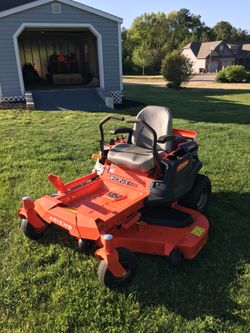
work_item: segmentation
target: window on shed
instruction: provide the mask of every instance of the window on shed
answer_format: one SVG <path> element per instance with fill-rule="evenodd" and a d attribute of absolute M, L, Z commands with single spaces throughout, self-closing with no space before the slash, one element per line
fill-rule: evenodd
<path fill-rule="evenodd" d="M 52 3 L 52 13 L 55 14 L 60 14 L 61 12 L 61 4 L 57 3 Z"/>

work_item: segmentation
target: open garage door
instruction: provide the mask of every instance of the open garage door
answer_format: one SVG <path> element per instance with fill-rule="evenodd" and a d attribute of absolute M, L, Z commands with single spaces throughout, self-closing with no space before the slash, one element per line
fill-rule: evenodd
<path fill-rule="evenodd" d="M 23 79 L 26 90 L 32 90 L 44 88 L 48 89 L 52 89 L 59 86 L 68 87 L 77 86 L 100 87 L 100 75 L 98 57 L 98 44 L 97 37 L 87 28 L 78 29 L 74 28 L 56 28 L 52 29 L 48 28 L 27 28 L 22 31 L 18 38 L 18 45 Z"/>

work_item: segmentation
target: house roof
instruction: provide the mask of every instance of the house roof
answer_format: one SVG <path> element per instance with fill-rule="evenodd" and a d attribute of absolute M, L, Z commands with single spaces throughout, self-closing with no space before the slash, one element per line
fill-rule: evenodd
<path fill-rule="evenodd" d="M 228 45 L 221 40 L 220 41 L 204 42 L 193 42 L 185 46 L 184 49 L 191 49 L 194 55 L 199 59 L 206 59 L 210 54 L 212 49 L 213 55 L 213 56 L 217 55 L 218 56 L 219 55 L 218 50 L 218 46 L 223 43 L 223 44 Z M 232 53 L 228 50 L 230 54 Z"/>
<path fill-rule="evenodd" d="M 231 48 L 236 46 L 236 49 L 233 50 L 233 52 L 236 57 L 243 58 L 249 58 L 250 56 L 250 43 L 248 43 L 240 41 L 235 41 L 237 42 L 231 42 L 227 43 L 229 46 Z"/>
<path fill-rule="evenodd" d="M 0 18 L 4 17 L 20 12 L 51 2 L 56 0 L 0 0 Z M 60 2 L 67 5 L 72 6 L 81 10 L 86 11 L 99 16 L 103 17 L 121 24 L 122 22 L 123 24 L 123 19 L 114 15 L 105 12 L 86 5 L 80 3 L 76 1 L 70 0 L 57 0 L 55 1 Z"/>
<path fill-rule="evenodd" d="M 250 43 L 247 43 L 242 45 L 242 50 L 246 51 L 250 51 Z"/>
<path fill-rule="evenodd" d="M 223 41 L 216 41 L 212 42 L 205 42 L 201 43 L 200 48 L 198 53 L 197 58 L 201 58 L 202 59 L 206 58 L 210 55 L 211 51 L 215 50 L 222 42 Z"/>
<path fill-rule="evenodd" d="M 183 48 L 186 49 L 191 49 L 195 56 L 197 56 L 199 52 L 200 48 L 201 42 L 192 42 L 190 43 Z"/>
<path fill-rule="evenodd" d="M 215 50 L 216 49 L 218 45 L 222 43 L 222 41 L 214 41 L 212 42 L 192 42 L 185 46 L 184 49 L 191 49 L 194 54 L 197 58 L 203 59 L 207 58 L 210 54 L 211 53 L 211 49 Z"/>

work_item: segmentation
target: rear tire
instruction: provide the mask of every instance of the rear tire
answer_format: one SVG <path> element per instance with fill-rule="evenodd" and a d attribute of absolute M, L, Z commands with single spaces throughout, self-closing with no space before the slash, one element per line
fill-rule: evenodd
<path fill-rule="evenodd" d="M 121 278 L 118 278 L 114 276 L 108 268 L 106 262 L 103 260 L 100 262 L 97 273 L 100 281 L 104 286 L 108 288 L 123 287 L 132 281 L 133 278 L 136 272 L 137 266 L 136 258 L 134 254 L 130 251 L 124 248 L 117 248 L 119 259 L 120 264 L 122 265 L 127 272 L 125 276 Z"/>
<path fill-rule="evenodd" d="M 42 238 L 43 235 L 46 229 L 46 225 L 42 230 L 39 230 L 33 227 L 31 223 L 26 219 L 22 219 L 21 222 L 21 230 L 26 237 L 32 240 L 36 240 Z"/>
<path fill-rule="evenodd" d="M 193 187 L 190 192 L 185 195 L 180 201 L 180 205 L 190 208 L 194 209 L 202 213 L 206 210 L 208 205 L 211 193 L 211 183 L 209 178 L 203 175 L 197 175 L 196 179 L 194 183 Z"/>

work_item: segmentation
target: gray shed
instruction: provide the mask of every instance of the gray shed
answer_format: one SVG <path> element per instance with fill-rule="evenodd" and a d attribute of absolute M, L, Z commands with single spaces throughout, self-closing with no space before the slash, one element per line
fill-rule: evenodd
<path fill-rule="evenodd" d="M 42 88 L 51 89 L 56 86 L 67 86 L 94 87 L 104 99 L 108 96 L 113 98 L 115 103 L 122 103 L 122 62 L 121 39 L 121 29 L 122 19 L 118 17 L 71 0 L 0 0 L 0 101 L 19 101 L 25 99 L 25 92 Z"/>

